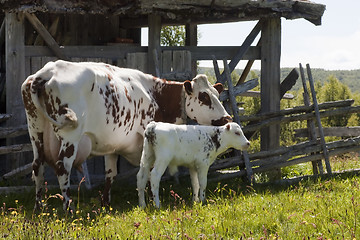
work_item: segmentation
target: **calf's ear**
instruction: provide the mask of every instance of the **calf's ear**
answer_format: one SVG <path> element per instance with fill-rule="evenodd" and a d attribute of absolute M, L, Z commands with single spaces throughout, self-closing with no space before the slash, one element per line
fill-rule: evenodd
<path fill-rule="evenodd" d="M 224 89 L 223 85 L 221 83 L 217 83 L 214 85 L 212 86 L 218 91 L 219 95 Z"/>
<path fill-rule="evenodd" d="M 184 87 L 187 94 L 190 95 L 191 95 L 193 91 L 191 82 L 188 80 L 187 79 L 184 83 Z"/>

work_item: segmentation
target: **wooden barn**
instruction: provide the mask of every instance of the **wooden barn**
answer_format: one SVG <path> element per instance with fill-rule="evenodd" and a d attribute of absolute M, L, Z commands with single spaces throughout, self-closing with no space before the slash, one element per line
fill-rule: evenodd
<path fill-rule="evenodd" d="M 17 145 L 28 142 L 28 136 L 18 136 L 26 133 L 26 120 L 20 92 L 20 86 L 27 76 L 35 72 L 49 61 L 60 59 L 75 61 L 100 61 L 123 67 L 136 68 L 163 78 L 181 80 L 192 78 L 196 75 L 196 62 L 202 60 L 229 60 L 229 72 L 233 70 L 240 60 L 252 61 L 257 60 L 261 61 L 261 99 L 262 113 L 279 111 L 281 95 L 280 84 L 281 32 L 281 19 L 305 19 L 316 25 L 320 25 L 322 16 L 326 6 L 305 0 L 201 0 L 197 1 L 181 0 L 99 0 L 95 1 L 82 0 L 3 0 L 0 4 L 2 22 L 0 34 L 1 58 L 0 85 L 1 119 L 1 144 L 3 149 L 0 153 L 8 153 L 0 158 L 0 176 L 22 166 L 27 166 L 25 173 L 30 169 L 29 164 L 32 160 L 30 145 Z M 231 47 L 219 46 L 197 46 L 197 25 L 202 24 L 235 22 L 239 21 L 257 21 L 256 25 L 243 42 Z M 176 47 L 160 46 L 160 32 L 163 25 L 186 25 L 186 46 Z M 279 147 L 279 127 L 264 127 L 261 131 L 263 151 Z M 103 161 L 87 161 L 90 174 L 99 174 L 98 170 Z M 141 46 L 141 31 L 142 27 L 148 27 L 148 46 Z M 218 76 L 218 81 L 226 82 L 225 74 Z M 262 34 L 259 43 L 253 43 L 258 34 Z"/>

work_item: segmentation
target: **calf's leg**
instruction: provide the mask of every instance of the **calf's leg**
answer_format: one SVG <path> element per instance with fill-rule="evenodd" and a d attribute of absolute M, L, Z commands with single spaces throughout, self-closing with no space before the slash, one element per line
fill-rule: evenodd
<path fill-rule="evenodd" d="M 193 198 L 192 198 L 194 202 L 199 202 L 199 189 L 200 189 L 199 185 L 198 174 L 195 168 L 189 168 L 189 170 L 191 181 L 193 192 Z"/>
<path fill-rule="evenodd" d="M 204 167 L 206 166 L 198 168 L 198 177 L 200 189 L 199 194 L 200 195 L 199 197 L 201 202 L 205 203 L 205 192 L 207 184 L 207 175 L 209 166 Z"/>
<path fill-rule="evenodd" d="M 145 191 L 146 185 L 149 179 L 150 171 L 155 159 L 154 157 L 154 153 L 152 147 L 152 145 L 146 140 L 145 139 L 142 154 L 140 162 L 140 167 L 139 171 L 137 175 L 137 186 L 139 201 L 139 205 L 142 209 L 146 207 L 145 196 Z"/>
<path fill-rule="evenodd" d="M 166 165 L 165 162 L 161 162 L 160 164 L 156 164 L 156 162 L 155 161 L 155 165 L 151 172 L 150 180 L 152 193 L 153 195 L 155 206 L 158 208 L 160 208 L 159 194 L 159 187 L 161 178 L 165 171 L 167 167 L 167 163 Z"/>

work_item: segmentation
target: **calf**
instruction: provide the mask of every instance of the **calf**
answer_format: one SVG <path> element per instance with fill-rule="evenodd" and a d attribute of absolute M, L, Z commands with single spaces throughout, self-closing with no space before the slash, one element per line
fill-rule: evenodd
<path fill-rule="evenodd" d="M 159 195 L 159 187 L 160 179 L 168 166 L 170 175 L 176 174 L 178 166 L 184 166 L 189 168 L 190 175 L 193 191 L 193 201 L 199 201 L 199 190 L 200 192 L 200 199 L 203 203 L 205 199 L 205 191 L 207 183 L 207 175 L 209 167 L 215 160 L 217 156 L 230 148 L 234 148 L 240 150 L 244 150 L 248 148 L 250 143 L 244 135 L 239 125 L 235 123 L 229 123 L 224 126 L 219 127 L 194 125 L 177 125 L 159 122 L 151 122 L 146 127 L 142 154 L 140 164 L 140 169 L 137 175 L 137 185 L 140 207 L 146 207 L 144 192 L 146 184 L 149 179 L 150 170 L 152 167 L 150 178 L 151 187 L 156 207 L 160 208 Z"/>

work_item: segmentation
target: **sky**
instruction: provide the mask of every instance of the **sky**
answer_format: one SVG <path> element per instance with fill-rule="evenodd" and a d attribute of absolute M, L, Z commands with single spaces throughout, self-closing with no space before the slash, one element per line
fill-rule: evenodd
<path fill-rule="evenodd" d="M 320 26 L 316 26 L 304 19 L 288 20 L 282 18 L 282 42 L 281 67 L 298 67 L 299 63 L 305 64 L 309 63 L 312 68 L 321 68 L 329 70 L 345 70 L 360 69 L 360 13 L 359 15 L 360 4 L 360 0 L 313 0 L 314 2 L 326 5 L 326 9 Z M 254 20 L 250 22 L 241 22 L 221 24 L 215 24 L 199 25 L 198 30 L 201 35 L 198 44 L 200 46 L 237 46 L 241 45 L 256 23 Z M 208 62 L 201 62 L 199 66 L 213 66 L 209 60 Z M 255 61 L 253 68 L 260 69 L 260 61 Z M 247 62 L 241 61 L 237 68 L 243 68 Z M 256 38 L 254 44 L 258 43 Z"/>

